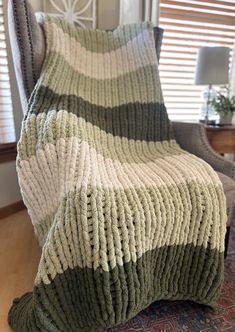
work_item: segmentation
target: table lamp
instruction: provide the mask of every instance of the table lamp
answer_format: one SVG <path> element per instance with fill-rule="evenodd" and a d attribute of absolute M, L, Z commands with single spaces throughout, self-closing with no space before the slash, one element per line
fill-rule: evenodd
<path fill-rule="evenodd" d="M 195 85 L 208 85 L 207 93 L 204 94 L 207 96 L 206 104 L 206 108 L 205 123 L 208 123 L 209 115 L 209 110 L 212 94 L 212 85 L 223 85 L 228 84 L 229 80 L 229 57 L 230 49 L 227 47 L 203 47 L 198 50 L 197 61 L 195 76 Z"/>

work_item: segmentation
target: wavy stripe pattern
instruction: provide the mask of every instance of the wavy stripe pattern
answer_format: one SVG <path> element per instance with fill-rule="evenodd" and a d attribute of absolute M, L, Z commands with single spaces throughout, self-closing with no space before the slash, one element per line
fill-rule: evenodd
<path fill-rule="evenodd" d="M 63 197 L 68 193 L 80 190 L 82 186 L 92 187 L 92 179 L 96 176 L 96 186 L 100 188 L 109 189 L 146 188 L 154 187 L 156 191 L 160 187 L 167 191 L 167 186 L 178 185 L 182 184 L 185 186 L 189 183 L 194 181 L 202 185 L 210 185 L 214 184 L 220 187 L 220 183 L 217 174 L 211 172 L 211 167 L 204 163 L 204 170 L 202 175 L 202 165 L 201 160 L 188 154 L 170 154 L 172 148 L 166 142 L 165 147 L 156 142 L 155 149 L 159 148 L 159 155 L 152 159 L 148 159 L 143 155 L 141 159 L 137 153 L 136 158 L 130 162 L 126 161 L 112 160 L 112 156 L 105 156 L 97 153 L 97 151 L 86 142 L 81 142 L 80 139 L 73 137 L 66 141 L 63 139 L 58 140 L 56 145 L 51 144 L 47 144 L 43 150 L 38 150 L 35 156 L 21 162 L 21 167 L 19 170 L 19 176 L 21 188 L 25 194 L 25 199 L 29 200 L 34 197 L 33 201 L 41 197 L 39 206 L 31 216 L 34 223 L 38 223 L 53 212 L 58 207 L 61 197 Z M 87 167 L 87 172 L 76 172 L 84 162 Z M 165 151 L 165 158 L 160 158 L 161 151 Z M 89 154 L 91 159 L 85 161 L 84 157 Z M 45 179 L 45 167 L 47 170 L 47 175 Z M 103 170 L 98 177 L 99 169 Z M 60 159 L 57 158 L 60 152 Z M 33 184 L 29 187 L 29 183 Z"/>
<path fill-rule="evenodd" d="M 61 19 L 44 16 L 43 26 L 47 41 L 47 51 L 41 76 L 31 97 L 27 114 L 23 122 L 21 136 L 18 146 L 17 166 L 21 190 L 42 249 L 42 254 L 33 291 L 14 302 L 9 315 L 9 322 L 14 331 L 46 331 L 50 332 L 69 331 L 73 332 L 96 331 L 128 320 L 153 301 L 158 299 L 189 300 L 212 305 L 219 293 L 223 282 L 223 258 L 226 217 L 225 197 L 218 176 L 207 163 L 181 149 L 176 142 L 168 119 L 162 95 L 154 46 L 153 32 L 150 24 L 142 23 L 120 27 L 112 32 L 85 30 L 73 27 Z"/>
<path fill-rule="evenodd" d="M 72 70 L 76 71 L 81 74 L 92 79 L 102 80 L 113 79 L 135 71 L 141 68 L 143 63 L 143 60 L 147 55 L 148 59 L 149 65 L 157 66 L 157 60 L 155 55 L 151 51 L 151 49 L 138 48 L 141 44 L 150 38 L 149 31 L 145 30 L 126 44 L 115 50 L 104 53 L 97 53 L 94 51 L 87 50 L 79 41 L 74 38 L 71 38 L 68 34 L 64 33 L 62 29 L 58 28 L 59 29 L 52 29 L 51 44 L 51 52 L 59 53 L 62 58 L 61 61 L 63 61 L 72 67 Z M 84 66 L 84 63 L 92 63 L 94 66 Z M 63 49 L 61 49 L 60 41 L 63 40 Z M 138 52 L 139 56 L 135 57 L 136 52 Z M 152 38 L 150 42 L 154 42 Z"/>

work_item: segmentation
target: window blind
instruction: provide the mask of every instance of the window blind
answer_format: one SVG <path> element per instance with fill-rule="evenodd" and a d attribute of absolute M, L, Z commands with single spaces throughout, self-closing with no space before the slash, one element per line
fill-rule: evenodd
<path fill-rule="evenodd" d="M 164 97 L 169 116 L 172 120 L 193 121 L 198 121 L 202 102 L 201 92 L 203 87 L 194 85 L 194 77 L 197 53 L 198 49 L 205 46 L 227 46 L 233 49 L 235 34 L 235 0 L 213 0 L 209 1 L 203 0 L 189 0 L 185 1 L 177 0 L 160 0 L 160 27 L 164 28 L 164 33 L 160 63 L 160 73 Z"/>
<path fill-rule="evenodd" d="M 9 143 L 15 141 L 15 133 L 13 116 L 12 101 L 11 95 L 10 82 L 8 62 L 7 54 L 6 37 L 6 33 L 4 21 L 4 15 L 3 0 L 0 0 L 0 144 Z"/>

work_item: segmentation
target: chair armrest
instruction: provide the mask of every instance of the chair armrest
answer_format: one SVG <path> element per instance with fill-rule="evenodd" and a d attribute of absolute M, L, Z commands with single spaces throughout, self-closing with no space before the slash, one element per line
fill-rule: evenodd
<path fill-rule="evenodd" d="M 183 149 L 195 155 L 204 160 L 211 165 L 213 169 L 226 175 L 235 180 L 235 163 L 232 162 L 225 159 L 213 150 L 207 138 L 206 130 L 203 124 L 197 123 L 172 122 L 172 126 L 176 141 Z"/>

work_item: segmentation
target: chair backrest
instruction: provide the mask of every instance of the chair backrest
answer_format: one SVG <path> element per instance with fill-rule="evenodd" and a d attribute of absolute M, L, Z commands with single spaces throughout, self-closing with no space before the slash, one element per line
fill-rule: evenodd
<path fill-rule="evenodd" d="M 8 16 L 10 39 L 17 81 L 20 93 L 20 96 L 23 110 L 27 110 L 27 102 L 39 77 L 45 55 L 45 38 L 41 26 L 37 23 L 34 12 L 28 0 L 8 0 Z M 156 50 L 157 56 L 159 61 L 163 33 L 163 29 L 156 27 L 154 31 Z"/>
<path fill-rule="evenodd" d="M 34 12 L 30 4 L 27 0 L 8 0 L 8 19 L 10 40 L 16 76 L 23 110 L 26 110 L 27 101 L 31 94 L 40 74 L 41 69 L 45 54 L 45 38 L 42 29 L 36 20 Z"/>

